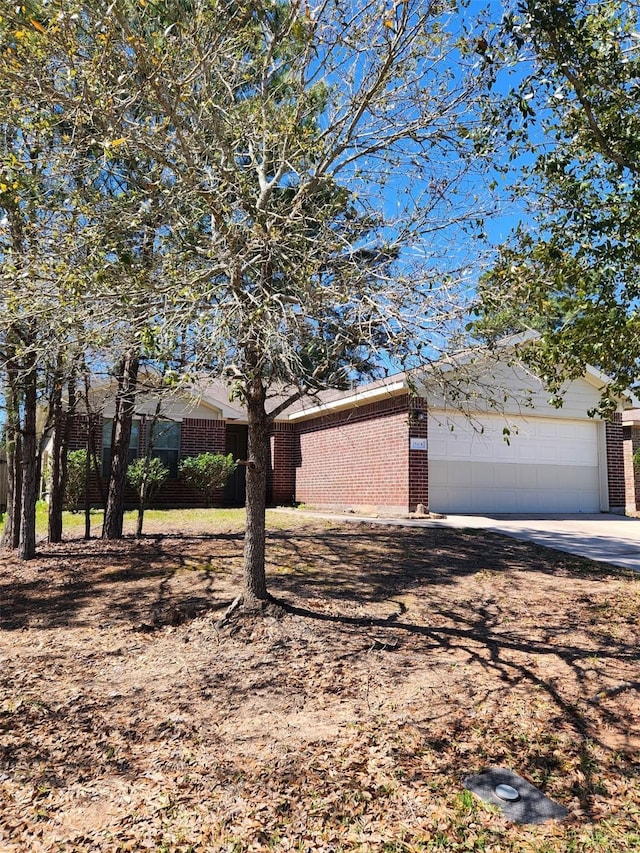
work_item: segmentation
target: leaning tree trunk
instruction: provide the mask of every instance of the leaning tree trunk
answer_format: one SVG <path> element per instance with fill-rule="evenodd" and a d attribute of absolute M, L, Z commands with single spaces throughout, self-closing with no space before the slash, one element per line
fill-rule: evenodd
<path fill-rule="evenodd" d="M 122 537 L 125 492 L 129 447 L 134 410 L 139 361 L 137 354 L 127 353 L 122 362 L 118 382 L 112 440 L 112 456 L 103 529 L 103 539 L 118 539 Z"/>
<path fill-rule="evenodd" d="M 6 432 L 7 490 L 7 509 L 4 529 L 0 546 L 13 550 L 18 548 L 20 535 L 21 504 L 22 492 L 22 443 L 20 429 L 19 396 L 17 381 L 17 372 L 10 364 L 7 369 L 7 383 L 5 391 L 5 397 L 7 416 Z"/>
<path fill-rule="evenodd" d="M 261 381 L 255 380 L 247 397 L 248 427 L 248 461 L 246 473 L 246 526 L 244 546 L 244 587 L 243 591 L 244 605 L 249 609 L 258 607 L 268 599 L 265 568 L 265 521 L 267 476 L 269 461 L 269 439 L 270 421 L 265 409 L 266 395 Z"/>
<path fill-rule="evenodd" d="M 24 407 L 22 453 L 22 479 L 20 533 L 18 548 L 19 557 L 25 560 L 32 559 L 36 552 L 36 508 L 38 493 L 38 446 L 36 425 L 37 409 L 37 378 L 34 355 L 29 355 L 24 379 Z"/>

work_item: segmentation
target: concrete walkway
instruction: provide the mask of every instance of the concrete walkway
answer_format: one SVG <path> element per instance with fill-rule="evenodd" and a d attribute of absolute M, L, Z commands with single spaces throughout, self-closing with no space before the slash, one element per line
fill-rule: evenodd
<path fill-rule="evenodd" d="M 640 519 L 607 514 L 545 515 L 517 515 L 473 516 L 449 515 L 441 519 L 407 519 L 359 516 L 352 514 L 317 513 L 297 510 L 305 514 L 338 520 L 418 527 L 432 526 L 488 530 L 601 562 L 640 572 Z"/>

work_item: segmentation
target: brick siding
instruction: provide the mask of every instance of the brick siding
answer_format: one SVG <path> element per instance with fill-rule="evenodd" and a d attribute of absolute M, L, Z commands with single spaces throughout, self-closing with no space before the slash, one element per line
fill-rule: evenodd
<path fill-rule="evenodd" d="M 344 509 L 356 508 L 401 513 L 409 511 L 411 498 L 409 484 L 410 463 L 409 444 L 409 399 L 406 394 L 343 412 L 330 414 L 300 424 L 297 429 L 296 500 L 313 506 Z M 416 473 L 425 466 L 421 459 L 412 463 Z"/>
<path fill-rule="evenodd" d="M 207 419 L 185 418 L 182 422 L 180 452 L 180 458 L 197 455 L 204 452 L 208 452 L 224 454 L 226 446 L 226 425 L 224 421 Z"/>
<path fill-rule="evenodd" d="M 416 438 L 428 440 L 428 432 L 427 428 L 428 422 L 426 400 L 414 397 L 411 401 L 411 414 L 409 420 L 409 433 L 408 437 L 409 447 L 408 453 L 409 461 L 409 511 L 415 511 L 418 503 L 428 507 L 428 450 L 411 450 L 410 443 L 412 438 Z"/>
<path fill-rule="evenodd" d="M 197 455 L 204 452 L 225 453 L 226 426 L 224 421 L 207 419 L 185 418 L 181 423 L 180 446 L 180 458 Z M 170 479 L 164 483 L 152 502 L 153 507 L 198 507 L 203 505 L 202 495 L 177 479 Z M 77 416 L 73 425 L 70 446 L 71 450 L 86 448 L 87 432 L 87 416 Z M 91 501 L 94 506 L 102 505 L 101 490 L 94 474 L 91 479 Z M 99 466 L 102 459 L 102 417 L 99 417 L 96 429 L 96 438 Z M 134 491 L 128 485 L 125 492 L 125 506 L 130 507 L 137 506 L 137 498 Z M 224 489 L 220 489 L 215 494 L 213 506 L 222 506 L 224 502 Z M 140 434 L 139 454 L 144 455 L 146 430 L 141 427 Z M 106 481 L 102 489 L 106 491 Z"/>
<path fill-rule="evenodd" d="M 636 512 L 640 510 L 640 466 L 633 465 L 633 455 L 640 447 L 640 425 L 633 425 L 624 427 L 623 439 L 624 443 L 624 460 L 625 478 L 626 508 L 627 512 Z"/>
<path fill-rule="evenodd" d="M 296 487 L 296 476 L 295 457 L 297 441 L 295 424 L 286 423 L 274 423 L 271 439 L 271 467 L 268 477 L 268 502 L 275 505 L 290 505 L 295 501 Z"/>
<path fill-rule="evenodd" d="M 606 442 L 609 500 L 609 512 L 624 512 L 626 504 L 625 485 L 625 469 L 623 445 L 623 436 L 622 417 L 621 413 L 616 413 L 611 421 L 606 423 Z"/>

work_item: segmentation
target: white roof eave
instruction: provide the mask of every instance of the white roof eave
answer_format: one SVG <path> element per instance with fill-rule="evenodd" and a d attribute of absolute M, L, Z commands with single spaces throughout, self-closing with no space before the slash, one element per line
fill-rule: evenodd
<path fill-rule="evenodd" d="M 404 378 L 395 382 L 368 390 L 356 391 L 344 397 L 324 403 L 319 403 L 314 406 L 291 413 L 288 417 L 288 421 L 298 421 L 306 418 L 343 410 L 356 407 L 382 399 L 396 395 L 402 391 L 406 391 L 408 387 Z"/>

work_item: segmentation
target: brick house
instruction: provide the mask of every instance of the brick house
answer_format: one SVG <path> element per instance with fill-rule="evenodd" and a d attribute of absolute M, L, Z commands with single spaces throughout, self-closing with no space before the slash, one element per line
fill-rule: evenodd
<path fill-rule="evenodd" d="M 605 377 L 593 370 L 567 385 L 560 409 L 550 403 L 542 382 L 521 367 L 497 362 L 476 363 L 456 377 L 426 373 L 400 374 L 347 391 L 326 393 L 297 402 L 276 419 L 271 438 L 271 468 L 268 485 L 268 501 L 281 506 L 299 502 L 321 508 L 407 515 L 421 503 L 433 511 L 468 513 L 523 513 L 624 512 L 629 500 L 625 492 L 622 412 L 631 402 L 622 399 L 611 423 L 587 415 L 597 405 Z M 240 405 L 228 402 L 228 391 L 221 383 L 210 383 L 198 397 L 179 394 L 165 404 L 154 450 L 173 472 L 154 502 L 160 506 L 198 506 L 200 497 L 175 478 L 179 458 L 207 451 L 231 453 L 238 459 L 247 459 L 247 419 Z M 148 423 L 155 406 L 152 396 L 138 404 L 131 455 L 143 455 L 149 434 Z M 217 498 L 216 505 L 244 504 L 244 470 L 241 466 Z M 102 436 L 102 459 L 106 466 L 113 405 L 105 401 L 96 432 Z M 84 446 L 86 429 L 78 429 L 75 446 Z"/>
<path fill-rule="evenodd" d="M 596 370 L 588 370 L 582 378 L 566 384 L 560 409 L 552 404 L 541 380 L 523 368 L 503 362 L 478 361 L 452 377 L 428 372 L 411 375 L 411 394 L 405 373 L 350 393 L 327 395 L 322 401 L 301 403 L 288 412 L 289 421 L 295 425 L 295 499 L 310 505 L 346 509 L 368 508 L 378 512 L 407 514 L 421 502 L 432 511 L 466 513 L 531 513 L 624 512 L 626 503 L 622 423 L 622 411 L 632 400 L 622 400 L 611 422 L 588 416 L 599 400 L 606 378 Z"/>

